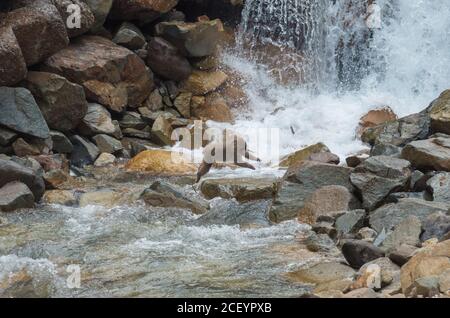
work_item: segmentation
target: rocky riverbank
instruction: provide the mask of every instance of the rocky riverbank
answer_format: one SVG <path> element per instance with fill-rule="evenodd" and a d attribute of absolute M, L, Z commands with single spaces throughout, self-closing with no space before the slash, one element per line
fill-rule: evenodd
<path fill-rule="evenodd" d="M 231 43 L 242 2 L 231 0 L 213 6 L 210 1 L 176 1 L 16 0 L 2 2 L 0 12 L 0 237 L 22 232 L 7 222 L 17 214 L 55 205 L 65 208 L 100 206 L 110 209 L 139 203 L 149 210 L 157 208 L 180 211 L 196 217 L 188 221 L 191 226 L 239 226 L 241 230 L 271 228 L 282 222 L 298 222 L 303 229 L 287 250 L 276 246 L 272 252 L 305 259 L 301 266 L 283 274 L 281 278 L 294 286 L 306 286 L 301 295 L 313 297 L 449 297 L 450 290 L 450 91 L 446 91 L 421 112 L 400 119 L 388 108 L 371 111 L 361 119 L 360 127 L 350 127 L 372 150 L 351 155 L 343 162 L 322 143 L 309 146 L 281 159 L 277 171 L 234 174 L 226 170 L 212 175 L 194 187 L 197 165 L 192 163 L 173 163 L 171 159 L 172 133 L 179 128 L 192 129 L 194 120 L 232 123 L 247 105 L 240 74 L 220 64 L 220 53 Z M 37 290 L 31 274 L 20 268 L 7 278 L 0 275 L 0 296 L 50 296 Z M 81 9 L 81 27 L 73 29 L 67 27 L 67 7 L 72 3 Z M 11 255 L 17 247 L 7 243 L 0 251 Z"/>

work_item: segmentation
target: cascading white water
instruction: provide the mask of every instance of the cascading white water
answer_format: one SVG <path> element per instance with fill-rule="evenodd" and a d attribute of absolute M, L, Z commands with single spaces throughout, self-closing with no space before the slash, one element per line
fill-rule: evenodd
<path fill-rule="evenodd" d="M 364 147 L 355 137 L 355 131 L 360 117 L 368 110 L 389 104 L 400 117 L 423 109 L 444 90 L 450 87 L 450 2 L 438 0 L 375 0 L 381 21 L 366 20 L 374 7 L 367 7 L 366 1 L 348 0 L 322 1 L 304 0 L 247 0 L 245 6 L 237 44 L 238 50 L 225 56 L 225 63 L 245 74 L 249 79 L 246 88 L 250 101 L 251 114 L 238 120 L 232 128 L 242 132 L 248 127 L 276 127 L 281 129 L 281 152 L 286 153 L 319 141 L 325 142 L 332 150 L 343 157 Z M 279 67 L 280 73 L 292 71 L 300 75 L 288 84 L 273 77 L 272 66 Z M 267 48 L 267 43 L 280 49 L 274 50 Z M 294 53 L 293 59 L 285 58 Z M 306 77 L 302 72 L 309 72 Z M 277 63 L 271 65 L 274 59 Z M 275 109 L 280 110 L 272 114 Z"/>

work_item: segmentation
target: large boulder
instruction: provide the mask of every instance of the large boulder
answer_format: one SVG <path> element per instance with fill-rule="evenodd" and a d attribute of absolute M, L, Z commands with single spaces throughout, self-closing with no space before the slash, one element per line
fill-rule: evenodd
<path fill-rule="evenodd" d="M 422 231 L 422 227 L 421 222 L 416 216 L 409 216 L 403 220 L 395 227 L 393 231 L 389 233 L 385 239 L 382 244 L 382 248 L 388 251 L 388 252 L 396 249 L 404 244 L 412 246 L 418 246 L 420 242 L 420 236 Z"/>
<path fill-rule="evenodd" d="M 141 58 L 131 51 L 115 44 L 108 39 L 97 36 L 82 36 L 75 39 L 68 48 L 63 49 L 46 60 L 41 68 L 50 72 L 56 73 L 65 77 L 72 82 L 82 85 L 89 100 L 102 104 L 114 111 L 121 112 L 128 106 L 137 107 L 147 98 L 153 87 L 152 75 Z"/>
<path fill-rule="evenodd" d="M 36 200 L 39 200 L 42 196 L 45 190 L 44 180 L 31 169 L 10 160 L 6 160 L 0 159 L 0 188 L 7 184 L 14 181 L 19 181 L 27 185 L 33 194 Z"/>
<path fill-rule="evenodd" d="M 382 204 L 385 198 L 391 193 L 406 190 L 409 179 L 411 175 L 410 163 L 408 161 L 387 156 L 375 156 L 366 160 L 353 171 L 350 177 L 351 182 L 357 189 L 363 200 L 363 207 L 369 210 L 372 210 Z"/>
<path fill-rule="evenodd" d="M 20 182 L 15 181 L 7 184 L 0 188 L 0 211 L 7 212 L 19 209 L 26 208 L 30 208 L 34 207 L 34 201 L 35 199 L 33 194 L 28 187 L 28 186 Z"/>
<path fill-rule="evenodd" d="M 446 90 L 441 94 L 439 98 L 432 103 L 430 111 L 431 127 L 434 132 L 439 132 L 444 133 L 450 135 L 450 90 Z"/>
<path fill-rule="evenodd" d="M 24 60 L 28 66 L 33 65 L 39 62 L 62 49 L 68 45 L 69 41 L 64 21 L 57 9 L 50 0 L 19 0 L 13 4 L 16 9 L 8 13 L 0 24 L 6 25 L 11 27 L 18 41 Z"/>
<path fill-rule="evenodd" d="M 273 177 L 262 177 L 251 177 L 229 178 L 210 178 L 206 179 L 201 183 L 200 188 L 202 192 L 207 199 L 211 199 L 217 197 L 221 197 L 227 199 L 235 198 L 240 202 L 267 199 L 271 199 L 277 194 L 279 183 L 277 179 Z"/>
<path fill-rule="evenodd" d="M 0 86 L 11 86 L 17 83 L 25 77 L 27 72 L 26 64 L 23 55 L 16 37 L 11 27 L 2 27 L 0 22 Z"/>
<path fill-rule="evenodd" d="M 222 39 L 224 31 L 223 26 L 220 20 L 216 19 L 211 21 L 202 21 L 194 23 L 189 23 L 178 21 L 163 22 L 158 24 L 156 27 L 156 34 L 161 37 L 174 44 L 180 51 L 184 55 L 192 57 L 202 57 L 214 54 L 215 53 L 217 46 Z"/>
<path fill-rule="evenodd" d="M 418 279 L 426 277 L 439 276 L 450 269 L 450 240 L 447 240 L 436 245 L 425 248 L 417 253 L 401 268 L 401 287 L 404 294 L 408 295 L 412 290 L 413 285 Z"/>
<path fill-rule="evenodd" d="M 49 127 L 56 130 L 65 131 L 69 131 L 75 129 L 87 112 L 87 103 L 83 88 L 77 84 L 73 84 L 63 77 L 55 74 L 43 72 L 29 72 L 22 85 L 31 91 Z"/>
<path fill-rule="evenodd" d="M 387 204 L 370 213 L 370 217 L 369 222 L 371 227 L 380 233 L 384 229 L 389 232 L 409 216 L 416 216 L 422 223 L 430 215 L 437 212 L 447 213 L 450 206 L 448 203 L 434 202 L 425 201 L 421 199 L 409 198 L 399 199 L 398 203 Z"/>
<path fill-rule="evenodd" d="M 189 175 L 193 174 L 197 171 L 197 167 L 194 164 L 184 161 L 179 162 L 179 155 L 170 151 L 152 149 L 140 152 L 140 153 L 129 161 L 126 166 L 126 169 L 133 171 L 147 172 L 149 173 L 167 175 Z"/>
<path fill-rule="evenodd" d="M 195 198 L 181 188 L 163 181 L 156 181 L 147 189 L 142 193 L 141 199 L 145 201 L 145 203 L 151 206 L 164 207 L 174 207 L 188 209 L 197 214 L 204 214 L 209 208 L 209 203 L 206 201 L 199 198 Z"/>
<path fill-rule="evenodd" d="M 178 4 L 178 0 L 163 0 L 165 1 L 157 0 L 114 0 L 112 8 L 109 17 L 113 19 L 120 20 L 139 20 L 142 24 L 151 22 L 163 14 L 168 12 Z"/>
<path fill-rule="evenodd" d="M 0 124 L 13 130 L 31 136 L 44 139 L 48 138 L 50 134 L 48 126 L 32 94 L 26 88 L 16 88 L 0 87 L 0 111 L 2 115 L 0 117 Z"/>
<path fill-rule="evenodd" d="M 192 68 L 188 60 L 178 52 L 177 48 L 162 38 L 158 37 L 153 37 L 148 43 L 147 65 L 151 68 L 153 72 L 166 79 L 177 81 L 181 81 L 187 79 L 192 72 Z"/>
<path fill-rule="evenodd" d="M 372 145 L 379 144 L 390 144 L 396 146 L 403 146 L 412 141 L 426 138 L 429 134 L 430 128 L 430 118 L 426 110 L 420 113 L 413 114 L 395 121 L 391 121 L 371 128 L 366 129 L 362 135 L 362 140 Z"/>
<path fill-rule="evenodd" d="M 425 170 L 433 170 L 450 171 L 450 138 L 437 137 L 424 140 L 413 141 L 404 147 L 402 153 L 402 158 L 403 158 L 411 162 L 414 167 Z"/>

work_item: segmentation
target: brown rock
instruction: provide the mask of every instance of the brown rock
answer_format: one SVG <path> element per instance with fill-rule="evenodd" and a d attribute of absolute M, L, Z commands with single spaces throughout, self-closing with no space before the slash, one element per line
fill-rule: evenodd
<path fill-rule="evenodd" d="M 5 212 L 9 212 L 17 209 L 26 208 L 30 208 L 34 207 L 34 202 L 35 198 L 33 194 L 28 187 L 24 184 L 20 182 L 15 181 L 7 184 L 0 188 L 0 211 Z"/>
<path fill-rule="evenodd" d="M 296 165 L 298 165 L 301 161 L 308 160 L 313 154 L 325 152 L 326 153 L 330 153 L 330 151 L 327 146 L 322 143 L 318 143 L 314 145 L 312 145 L 297 151 L 282 158 L 279 160 L 281 161 L 279 165 L 281 167 L 288 167 Z"/>
<path fill-rule="evenodd" d="M 168 12 L 178 4 L 178 0 L 115 0 L 111 9 L 110 18 L 120 20 L 138 20 L 142 23 L 148 23 L 154 20 L 163 14 Z"/>
<path fill-rule="evenodd" d="M 411 142 L 404 147 L 402 151 L 402 158 L 410 161 L 413 166 L 419 169 L 446 171 L 450 171 L 450 146 L 446 138 L 433 138 L 425 140 L 419 140 Z"/>
<path fill-rule="evenodd" d="M 308 160 L 331 164 L 336 164 L 336 165 L 340 163 L 340 157 L 332 153 L 326 152 L 322 152 L 320 153 L 314 153 L 309 156 Z"/>
<path fill-rule="evenodd" d="M 224 98 L 217 93 L 213 93 L 206 96 L 203 104 L 197 106 L 197 103 L 202 101 L 192 98 L 193 102 L 191 105 L 192 112 L 194 116 L 204 121 L 211 120 L 219 122 L 234 122 L 234 117 Z"/>
<path fill-rule="evenodd" d="M 52 0 L 53 4 L 55 5 L 59 12 L 61 16 L 63 21 L 65 21 L 66 29 L 69 37 L 72 38 L 78 36 L 87 32 L 94 24 L 95 18 L 90 8 L 87 4 L 80 0 Z M 74 12 L 68 10 L 70 5 L 76 5 L 80 9 L 81 17 L 80 23 L 80 27 L 69 28 L 66 21 L 70 21 L 69 17 Z"/>
<path fill-rule="evenodd" d="M 445 90 L 440 96 L 437 100 L 432 103 L 430 112 L 431 122 L 431 127 L 434 132 L 439 132 L 444 133 L 450 135 L 450 90 Z"/>
<path fill-rule="evenodd" d="M 79 84 L 84 87 L 87 98 L 106 106 L 114 111 L 120 112 L 124 110 L 126 106 L 137 107 L 147 98 L 153 87 L 153 81 L 150 73 L 143 62 L 135 53 L 104 38 L 97 36 L 81 36 L 73 41 L 69 47 L 60 51 L 45 61 L 42 69 L 62 75 L 72 82 Z"/>
<path fill-rule="evenodd" d="M 45 173 L 43 177 L 46 185 L 47 190 L 48 189 L 58 189 L 62 185 L 69 180 L 69 176 L 68 173 L 62 170 L 58 169 L 59 170 L 51 170 Z"/>
<path fill-rule="evenodd" d="M 0 22 L 0 86 L 11 86 L 17 83 L 21 80 L 26 76 L 27 72 L 26 64 L 16 37 L 13 32 L 11 27 L 2 27 Z"/>
<path fill-rule="evenodd" d="M 76 198 L 73 192 L 72 191 L 64 190 L 50 190 L 45 192 L 43 198 L 42 197 L 42 202 L 46 204 L 55 204 L 68 206 L 72 206 L 76 204 L 77 202 Z"/>
<path fill-rule="evenodd" d="M 191 75 L 184 81 L 182 86 L 184 90 L 190 92 L 194 95 L 205 95 L 210 92 L 212 92 L 219 88 L 223 84 L 224 84 L 228 77 L 224 72 L 220 71 L 213 71 L 209 72 L 201 71 L 193 71 Z"/>
<path fill-rule="evenodd" d="M 188 92 L 186 93 L 180 93 L 176 98 L 174 101 L 174 105 L 181 115 L 186 118 L 190 118 L 191 114 L 191 104 L 192 94 Z"/>
<path fill-rule="evenodd" d="M 40 150 L 35 146 L 26 142 L 23 138 L 18 138 L 12 145 L 15 154 L 20 157 L 31 156 L 40 154 Z"/>
<path fill-rule="evenodd" d="M 368 113 L 361 117 L 359 125 L 359 135 L 366 129 L 370 127 L 374 127 L 381 124 L 391 121 L 397 120 L 398 118 L 394 111 L 389 107 L 387 106 L 382 108 L 369 111 Z"/>

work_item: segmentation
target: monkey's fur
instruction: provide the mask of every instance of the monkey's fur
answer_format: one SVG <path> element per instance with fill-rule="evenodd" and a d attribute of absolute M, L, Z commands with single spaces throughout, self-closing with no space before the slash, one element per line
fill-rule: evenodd
<path fill-rule="evenodd" d="M 262 161 L 251 153 L 248 149 L 246 141 L 242 137 L 231 131 L 225 130 L 222 136 L 211 142 L 204 148 L 203 155 L 203 160 L 198 169 L 196 183 L 198 183 L 203 176 L 208 173 L 214 163 L 216 163 L 216 150 L 224 152 L 222 157 L 225 161 L 228 159 L 226 155 L 227 150 L 233 154 L 232 163 L 245 168 L 255 170 L 255 167 L 249 163 L 244 162 L 243 158 L 251 160 Z"/>

